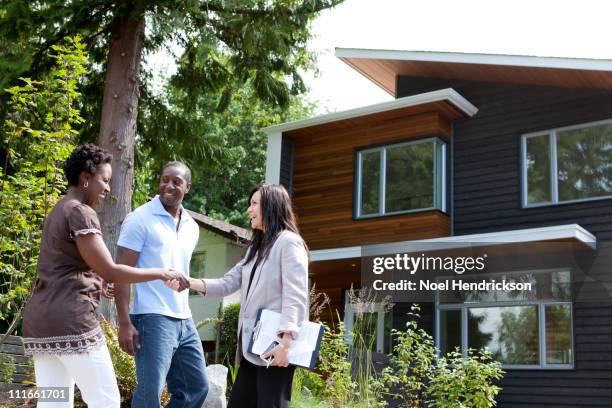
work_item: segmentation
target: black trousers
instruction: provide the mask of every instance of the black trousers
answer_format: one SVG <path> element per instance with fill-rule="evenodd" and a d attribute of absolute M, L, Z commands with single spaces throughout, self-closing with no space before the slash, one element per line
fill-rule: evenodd
<path fill-rule="evenodd" d="M 270 366 L 268 369 L 264 366 L 258 366 L 249 362 L 243 357 L 240 364 L 232 390 L 228 405 L 228 408 L 288 408 L 290 404 L 292 383 L 295 366 L 283 367 Z"/>

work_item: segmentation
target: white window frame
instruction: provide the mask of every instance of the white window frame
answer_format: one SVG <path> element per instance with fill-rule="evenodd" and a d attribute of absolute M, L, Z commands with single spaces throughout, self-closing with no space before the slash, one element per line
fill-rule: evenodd
<path fill-rule="evenodd" d="M 528 133 L 521 136 L 521 200 L 523 208 L 534 208 L 554 205 L 603 200 L 612 198 L 612 194 L 604 196 L 566 200 L 559 200 L 558 191 L 557 132 L 585 128 L 608 124 L 612 123 L 612 119 L 604 120 L 585 123 L 577 125 L 556 128 L 544 131 Z M 531 138 L 545 136 L 549 136 L 550 160 L 549 166 L 551 179 L 550 191 L 551 201 L 528 204 L 527 140 Z"/>
<path fill-rule="evenodd" d="M 382 303 L 371 302 L 364 305 L 360 305 L 364 312 L 371 313 L 377 313 L 376 336 L 376 352 L 380 353 L 384 353 L 385 330 L 385 305 Z M 354 327 L 356 313 L 354 304 L 350 302 L 348 294 L 346 297 L 344 313 L 345 341 L 349 346 L 352 346 L 352 338 L 351 334 Z"/>
<path fill-rule="evenodd" d="M 441 321 L 440 312 L 446 310 L 461 310 L 461 350 L 463 357 L 467 357 L 468 341 L 468 309 L 475 308 L 514 306 L 537 306 L 538 314 L 538 322 L 539 364 L 535 365 L 521 364 L 502 364 L 502 369 L 556 370 L 560 369 L 565 370 L 569 370 L 574 369 L 575 361 L 574 326 L 574 311 L 573 302 L 569 300 L 542 299 L 538 300 L 504 301 L 480 302 L 456 303 L 441 304 L 439 301 L 439 294 L 436 292 L 435 309 L 435 345 L 439 351 L 441 348 L 440 335 L 441 331 L 440 322 Z M 546 361 L 546 318 L 545 307 L 549 305 L 569 305 L 570 309 L 571 357 L 571 362 L 568 364 L 548 364 Z M 528 271 L 516 271 L 513 273 L 539 273 L 566 272 L 570 271 L 566 269 L 556 270 Z M 513 272 L 504 272 L 503 274 L 512 274 Z"/>
<path fill-rule="evenodd" d="M 388 144 L 381 146 L 359 150 L 356 156 L 356 198 L 354 208 L 355 219 L 377 218 L 378 217 L 434 210 L 440 210 L 446 213 L 446 143 L 438 137 L 431 137 L 412 141 Z M 387 149 L 422 143 L 433 143 L 434 145 L 434 159 L 433 168 L 434 176 L 433 197 L 434 205 L 430 207 L 390 212 L 385 212 L 386 180 L 386 163 Z M 376 214 L 361 215 L 362 189 L 362 155 L 371 152 L 380 152 L 380 171 L 379 210 Z M 440 158 L 438 157 L 437 150 L 438 144 L 441 149 Z M 438 175 L 438 168 L 440 166 L 441 176 Z M 442 196 L 438 199 L 438 193 Z M 437 162 L 441 159 L 441 163 Z"/>

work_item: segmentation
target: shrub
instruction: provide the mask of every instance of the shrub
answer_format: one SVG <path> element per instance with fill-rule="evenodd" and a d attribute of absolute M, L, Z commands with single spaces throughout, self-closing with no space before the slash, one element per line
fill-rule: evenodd
<path fill-rule="evenodd" d="M 321 408 L 319 404 L 321 400 L 325 384 L 324 380 L 319 375 L 314 372 L 304 369 L 298 367 L 295 369 L 292 388 L 291 408 L 301 408 L 315 406 Z"/>
<path fill-rule="evenodd" d="M 419 309 L 418 305 L 413 305 L 409 314 L 410 318 L 406 325 L 406 329 L 402 331 L 398 330 L 392 330 L 392 336 L 394 340 L 393 350 L 389 362 L 389 366 L 384 369 L 377 384 L 377 388 L 381 394 L 400 400 L 405 407 L 416 408 L 423 406 L 423 395 L 426 389 L 427 378 L 433 373 L 432 368 L 436 354 L 436 351 L 433 340 L 429 334 L 419 327 L 417 322 Z"/>
<path fill-rule="evenodd" d="M 122 403 L 131 401 L 132 395 L 137 384 L 135 361 L 133 357 L 123 351 L 119 346 L 117 329 L 110 323 L 102 320 L 101 324 L 114 367 L 119 389 L 122 399 Z"/>
<path fill-rule="evenodd" d="M 219 339 L 218 343 L 220 348 L 219 353 L 221 357 L 221 363 L 229 367 L 235 365 L 235 358 L 237 347 L 237 332 L 240 307 L 240 303 L 234 303 L 228 305 L 223 308 L 219 317 L 218 334 Z"/>
<path fill-rule="evenodd" d="M 457 350 L 439 358 L 435 367 L 435 374 L 431 379 L 428 385 L 427 392 L 429 399 L 429 406 L 439 408 L 487 408 L 496 405 L 495 397 L 502 388 L 492 384 L 492 380 L 502 379 L 503 373 L 500 363 L 493 361 L 491 353 L 485 349 L 477 353 L 470 349 L 466 358 L 462 357 L 461 353 Z"/>
<path fill-rule="evenodd" d="M 353 379 L 351 375 L 351 364 L 349 360 L 349 348 L 346 342 L 344 326 L 343 322 L 339 321 L 335 330 L 325 325 L 325 330 L 320 349 L 320 363 L 318 368 L 325 381 L 325 386 L 322 391 L 322 396 L 334 407 L 339 407 L 348 406 L 354 399 L 357 389 L 357 384 Z"/>
<path fill-rule="evenodd" d="M 44 217 L 61 196 L 66 184 L 60 166 L 72 149 L 77 135 L 75 128 L 83 122 L 78 110 L 81 96 L 76 89 L 86 70 L 87 59 L 82 42 L 77 38 L 67 38 L 63 45 L 52 45 L 54 62 L 47 77 L 37 80 L 21 77 L 21 85 L 12 87 L 6 90 L 10 95 L 7 118 L 3 125 L 0 149 L 6 156 L 0 166 L 2 177 L 0 184 L 0 278 L 3 283 L 0 288 L 0 320 L 2 324 L 2 332 L 12 333 L 20 319 L 22 311 L 36 277 L 36 267 Z"/>
<path fill-rule="evenodd" d="M 393 330 L 394 345 L 389 366 L 383 370 L 381 378 L 375 381 L 379 393 L 400 401 L 403 406 L 413 408 L 423 407 L 426 401 L 428 407 L 445 408 L 488 408 L 496 405 L 495 397 L 501 389 L 493 384 L 493 380 L 502 379 L 501 363 L 493 361 L 490 353 L 486 350 L 475 354 L 473 350 L 469 350 L 467 357 L 463 357 L 459 351 L 450 352 L 445 356 L 439 356 L 439 351 L 435 348 L 433 339 L 430 334 L 419 328 L 417 323 L 419 309 L 418 305 L 413 305 L 409 314 L 410 318 L 404 331 Z"/>
<path fill-rule="evenodd" d="M 457 351 L 439 357 L 432 336 L 418 326 L 420 306 L 413 304 L 405 330 L 391 330 L 394 343 L 388 366 L 377 376 L 374 370 L 363 369 L 364 364 L 370 364 L 367 354 L 372 345 L 362 334 L 368 331 L 357 328 L 352 335 L 353 350 L 349 347 L 343 323 L 338 316 L 338 323 L 333 330 L 325 324 L 325 332 L 321 345 L 318 365 L 315 372 L 297 369 L 294 378 L 291 407 L 337 408 L 342 407 L 384 407 L 391 399 L 396 404 L 408 408 L 434 407 L 439 408 L 488 408 L 496 405 L 495 397 L 501 389 L 492 382 L 502 378 L 503 373 L 500 363 L 494 361 L 487 350 L 476 353 L 471 349 L 465 358 Z M 357 367 L 351 368 L 351 355 L 357 355 Z M 358 360 L 362 353 L 366 355 L 365 359 Z M 355 301 L 358 307 L 362 303 Z M 359 296 L 362 300 L 368 297 Z"/>
<path fill-rule="evenodd" d="M 15 358 L 12 356 L 4 354 L 0 354 L 0 368 L 2 376 L 2 381 L 6 384 L 10 384 L 13 382 L 15 370 Z"/>
<path fill-rule="evenodd" d="M 358 399 L 367 406 L 380 406 L 380 396 L 378 390 L 378 380 L 372 357 L 372 353 L 376 351 L 377 341 L 377 312 L 387 313 L 391 311 L 394 305 L 388 296 L 382 297 L 371 289 L 363 288 L 356 290 L 351 287 L 347 294 L 354 316 L 352 331 L 349 335 L 351 347 L 350 353 L 353 377 L 357 383 L 358 393 Z"/>

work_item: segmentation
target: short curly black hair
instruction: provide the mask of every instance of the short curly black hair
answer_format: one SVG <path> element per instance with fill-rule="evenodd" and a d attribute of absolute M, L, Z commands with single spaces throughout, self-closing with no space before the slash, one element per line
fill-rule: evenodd
<path fill-rule="evenodd" d="M 112 159 L 112 155 L 106 150 L 96 145 L 89 143 L 77 147 L 73 150 L 64 164 L 63 170 L 70 186 L 77 186 L 79 183 L 79 176 L 82 171 L 86 171 L 94 175 L 99 164 L 111 163 Z"/>

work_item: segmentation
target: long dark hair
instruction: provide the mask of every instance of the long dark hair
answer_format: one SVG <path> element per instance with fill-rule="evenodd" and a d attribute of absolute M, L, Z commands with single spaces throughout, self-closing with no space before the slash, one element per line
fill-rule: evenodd
<path fill-rule="evenodd" d="M 248 249 L 248 255 L 245 263 L 250 262 L 253 258 L 257 257 L 257 263 L 259 263 L 267 257 L 271 248 L 281 232 L 286 229 L 299 235 L 296 219 L 292 207 L 291 200 L 287 191 L 284 186 L 276 184 L 262 184 L 251 191 L 249 198 L 249 204 L 254 194 L 259 191 L 261 196 L 260 201 L 260 207 L 265 230 L 254 229 L 251 243 Z M 307 249 L 305 242 L 304 247 Z"/>

